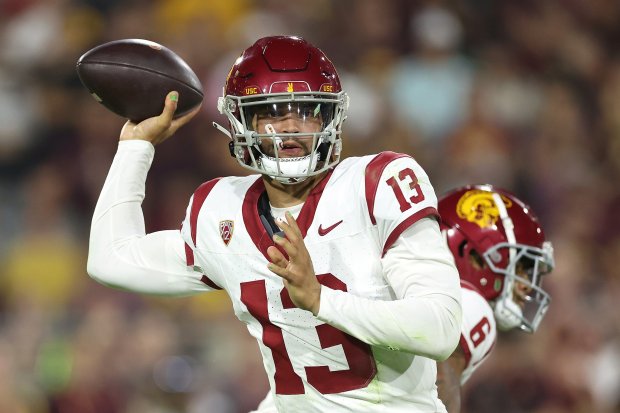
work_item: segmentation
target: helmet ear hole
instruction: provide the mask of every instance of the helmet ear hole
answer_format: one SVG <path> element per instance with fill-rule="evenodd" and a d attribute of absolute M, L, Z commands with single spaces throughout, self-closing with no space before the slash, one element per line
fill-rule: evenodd
<path fill-rule="evenodd" d="M 464 257 L 465 251 L 464 253 L 467 244 L 467 240 L 463 240 L 459 245 L 458 247 L 458 251 L 459 255 L 461 258 Z"/>
<path fill-rule="evenodd" d="M 478 270 L 484 269 L 485 265 L 484 259 L 482 257 L 476 250 L 472 249 L 469 254 L 470 259 L 470 263 Z"/>

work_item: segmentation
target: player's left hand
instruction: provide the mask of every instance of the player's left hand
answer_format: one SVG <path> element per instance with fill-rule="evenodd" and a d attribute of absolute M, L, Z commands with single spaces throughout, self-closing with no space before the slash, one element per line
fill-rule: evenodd
<path fill-rule="evenodd" d="M 179 96 L 178 92 L 172 91 L 166 96 L 162 113 L 158 116 L 146 119 L 137 124 L 131 121 L 127 121 L 121 130 L 120 141 L 129 140 L 145 140 L 151 142 L 154 146 L 164 141 L 170 137 L 182 126 L 191 120 L 200 111 L 200 105 L 190 112 L 176 119 L 172 118 L 177 108 Z"/>
<path fill-rule="evenodd" d="M 270 246 L 267 251 L 272 262 L 267 266 L 271 271 L 283 278 L 285 286 L 293 303 L 299 308 L 310 311 L 316 316 L 319 310 L 321 286 L 317 280 L 309 253 L 305 246 L 301 232 L 295 220 L 290 213 L 286 213 L 286 222 L 279 220 L 275 221 L 287 237 L 273 236 L 274 243 L 281 247 L 288 256 L 288 260 L 276 246 Z"/>

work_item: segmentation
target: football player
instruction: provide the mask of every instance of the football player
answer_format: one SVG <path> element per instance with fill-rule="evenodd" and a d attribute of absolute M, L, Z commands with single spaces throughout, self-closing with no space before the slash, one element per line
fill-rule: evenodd
<path fill-rule="evenodd" d="M 178 93 L 170 92 L 161 115 L 136 124 L 128 121 L 121 131 L 119 147 L 98 201 L 92 222 L 87 272 L 100 283 L 144 293 L 180 295 L 224 289 L 230 296 L 236 316 L 247 325 L 250 334 L 257 340 L 269 380 L 273 404 L 279 412 L 446 412 L 436 392 L 436 360 L 446 359 L 458 345 L 461 321 L 459 275 L 439 228 L 436 196 L 425 170 L 410 156 L 389 152 L 340 160 L 343 124 L 349 103 L 334 66 L 322 51 L 297 36 L 264 37 L 244 51 L 231 68 L 217 107 L 229 120 L 229 127 L 215 126 L 230 137 L 230 154 L 254 175 L 213 179 L 200 186 L 191 197 L 181 229 L 146 234 L 141 206 L 145 193 L 145 180 L 154 155 L 154 145 L 168 138 L 196 113 L 173 120 Z"/>
<path fill-rule="evenodd" d="M 439 200 L 438 207 L 442 220 L 441 227 L 454 258 L 461 277 L 463 316 L 460 344 L 456 351 L 445 361 L 438 363 L 438 385 L 440 397 L 450 413 L 460 411 L 461 387 L 489 355 L 496 341 L 497 329 L 505 331 L 516 328 L 529 333 L 535 333 L 550 303 L 550 298 L 541 285 L 544 276 L 554 268 L 552 244 L 546 240 L 542 227 L 531 209 L 513 194 L 489 185 L 472 185 L 452 190 Z"/>

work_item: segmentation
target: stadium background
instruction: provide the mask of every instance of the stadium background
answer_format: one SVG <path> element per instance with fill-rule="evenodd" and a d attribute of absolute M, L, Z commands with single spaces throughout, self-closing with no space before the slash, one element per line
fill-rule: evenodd
<path fill-rule="evenodd" d="M 228 154 L 226 138 L 210 126 L 212 120 L 221 120 L 214 107 L 228 68 L 240 51 L 258 37 L 273 34 L 299 34 L 322 48 L 333 60 L 353 101 L 343 138 L 346 156 L 389 150 L 409 152 L 427 169 L 438 194 L 466 182 L 491 183 L 511 190 L 533 206 L 555 246 L 557 269 L 544 283 L 554 302 L 535 337 L 519 333 L 502 334 L 492 356 L 465 388 L 465 412 L 545 413 L 620 412 L 620 184 L 620 3 L 615 0 L 501 0 L 415 1 L 145 0 L 3 0 L 0 11 L 0 412 L 85 413 L 248 412 L 268 389 L 257 348 L 221 293 L 181 299 L 149 298 L 104 288 L 88 278 L 85 272 L 89 219 L 113 155 L 122 121 L 97 104 L 80 85 L 73 66 L 81 53 L 108 40 L 139 37 L 161 42 L 181 55 L 203 80 L 207 96 L 201 113 L 174 138 L 158 147 L 144 205 L 149 230 L 179 227 L 189 195 L 200 182 L 220 175 L 244 173 Z"/>

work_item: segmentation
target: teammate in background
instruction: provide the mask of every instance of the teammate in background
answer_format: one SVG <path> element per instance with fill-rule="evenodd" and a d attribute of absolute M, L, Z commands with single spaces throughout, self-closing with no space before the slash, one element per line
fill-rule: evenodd
<path fill-rule="evenodd" d="M 543 276 L 551 271 L 554 265 L 553 250 L 531 208 L 512 194 L 489 185 L 474 185 L 453 190 L 439 200 L 438 207 L 442 220 L 441 227 L 454 258 L 461 277 L 463 316 L 460 344 L 456 351 L 445 361 L 438 363 L 438 383 L 439 395 L 450 413 L 460 411 L 461 387 L 489 355 L 496 341 L 497 334 L 496 327 L 503 331 L 518 328 L 531 334 L 536 331 L 549 305 L 550 297 L 541 287 Z"/>
<path fill-rule="evenodd" d="M 230 152 L 242 166 L 257 173 L 251 176 L 218 178 L 202 184 L 191 197 L 181 229 L 145 234 L 141 203 L 145 195 L 145 180 L 154 155 L 154 145 L 168 138 L 196 113 L 172 121 L 178 95 L 170 92 L 161 115 L 136 124 L 127 122 L 121 132 L 119 147 L 97 204 L 92 222 L 88 266 L 89 275 L 104 284 L 144 293 L 183 295 L 223 289 L 229 294 L 236 314 L 259 344 L 271 389 L 270 395 L 278 412 L 446 412 L 436 392 L 436 360 L 445 360 L 457 347 L 461 324 L 459 276 L 438 225 L 435 193 L 424 170 L 409 156 L 388 152 L 340 161 L 342 124 L 349 104 L 333 64 L 320 50 L 298 37 L 278 36 L 260 39 L 236 60 L 227 78 L 218 108 L 229 119 L 230 129 L 215 125 L 231 138 Z"/>

